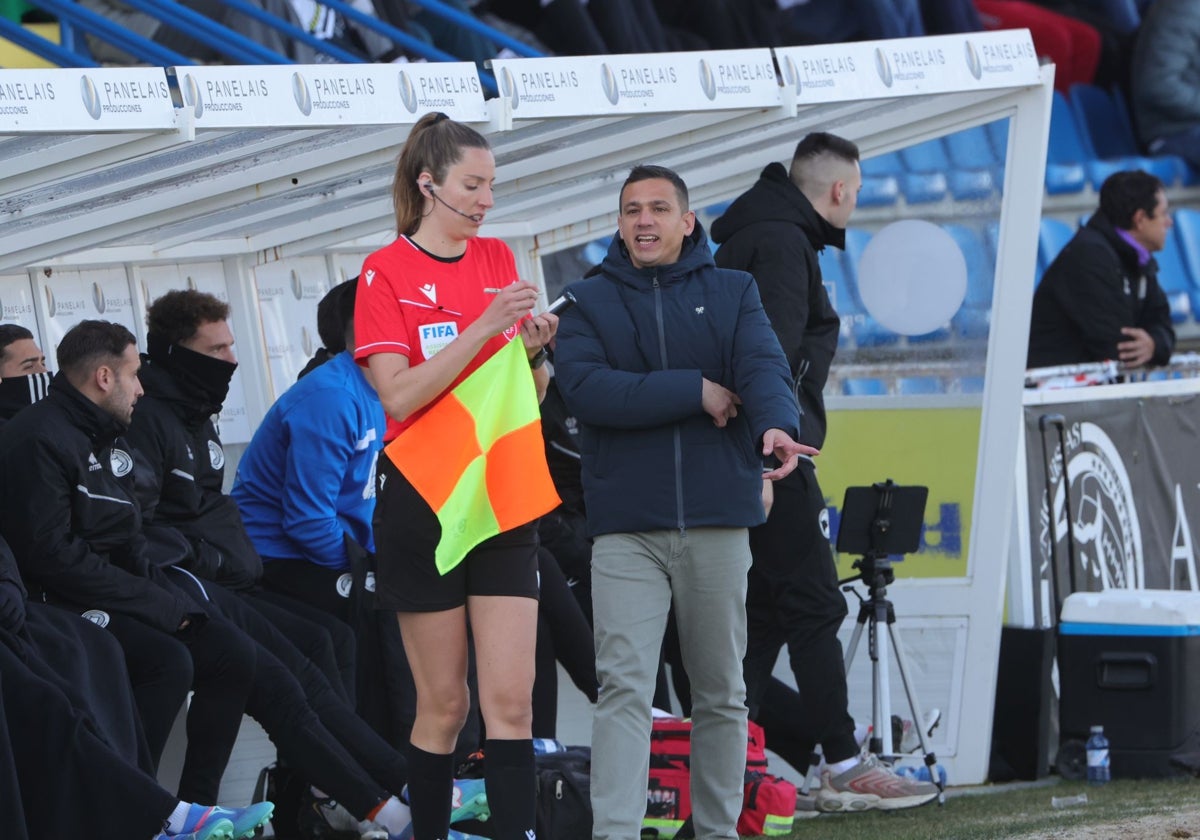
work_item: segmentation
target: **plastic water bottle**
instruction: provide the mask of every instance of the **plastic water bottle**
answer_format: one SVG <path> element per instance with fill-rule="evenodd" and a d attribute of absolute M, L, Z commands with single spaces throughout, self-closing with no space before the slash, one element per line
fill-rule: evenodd
<path fill-rule="evenodd" d="M 917 766 L 903 765 L 894 768 L 897 775 L 910 778 L 916 781 L 929 782 L 934 781 L 928 766 L 922 764 Z M 945 787 L 947 780 L 946 769 L 939 763 L 934 765 L 934 771 L 937 783 Z"/>
<path fill-rule="evenodd" d="M 1087 776 L 1090 784 L 1098 785 L 1107 783 L 1111 779 L 1110 770 L 1109 743 L 1104 734 L 1103 726 L 1095 725 L 1090 728 L 1091 734 L 1086 744 L 1087 766 Z"/>

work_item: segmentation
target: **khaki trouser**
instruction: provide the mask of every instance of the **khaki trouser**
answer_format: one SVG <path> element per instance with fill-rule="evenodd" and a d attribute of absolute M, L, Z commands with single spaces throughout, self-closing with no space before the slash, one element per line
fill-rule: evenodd
<path fill-rule="evenodd" d="M 595 712 L 592 742 L 592 798 L 594 818 L 593 840 L 638 840 L 646 807 L 652 698 L 668 612 L 674 599 L 682 655 L 693 693 L 691 792 L 695 835 L 698 840 L 737 840 L 736 823 L 742 806 L 746 747 L 746 708 L 742 664 L 746 643 L 745 599 L 750 555 L 746 529 L 698 528 L 683 532 L 677 530 L 603 535 L 595 539 L 592 562 L 593 606 L 600 695 Z"/>

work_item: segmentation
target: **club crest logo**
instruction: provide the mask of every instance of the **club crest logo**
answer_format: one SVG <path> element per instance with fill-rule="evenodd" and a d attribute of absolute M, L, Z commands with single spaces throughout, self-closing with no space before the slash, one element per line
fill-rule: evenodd
<path fill-rule="evenodd" d="M 101 628 L 106 628 L 112 619 L 106 611 L 95 609 L 85 611 L 81 615 L 82 618 L 91 622 Z"/>
<path fill-rule="evenodd" d="M 52 318 L 56 317 L 57 311 L 55 296 L 50 286 L 45 286 L 44 290 L 46 298 L 47 308 L 47 315 Z"/>
<path fill-rule="evenodd" d="M 113 475 L 119 478 L 127 475 L 131 472 L 134 463 L 130 454 L 121 449 L 113 448 L 110 453 L 110 468 Z"/>
<path fill-rule="evenodd" d="M 1077 573 L 1082 576 L 1081 589 L 1143 588 L 1145 572 L 1142 534 L 1132 486 L 1121 452 L 1101 427 L 1088 421 L 1071 425 L 1067 433 L 1067 464 L 1065 482 L 1061 463 L 1056 459 L 1051 468 L 1050 508 L 1043 502 L 1040 513 L 1040 541 L 1043 576 L 1049 577 L 1052 533 L 1057 539 L 1053 553 L 1064 565 L 1068 556 L 1068 515 L 1075 538 Z M 1069 494 L 1071 509 L 1069 513 L 1065 505 Z M 1050 527 L 1050 515 L 1054 515 L 1054 529 Z"/>
<path fill-rule="evenodd" d="M 225 463 L 225 458 L 223 450 L 220 444 L 213 439 L 208 442 L 208 448 L 211 466 L 215 470 L 219 470 L 223 468 Z"/>
<path fill-rule="evenodd" d="M 93 297 L 93 301 L 95 309 L 98 314 L 104 314 L 106 309 L 106 301 L 103 288 L 99 282 L 94 282 L 92 291 Z"/>
<path fill-rule="evenodd" d="M 336 590 L 339 597 L 347 599 L 351 596 L 353 581 L 351 573 L 344 573 L 338 577 L 336 584 Z"/>

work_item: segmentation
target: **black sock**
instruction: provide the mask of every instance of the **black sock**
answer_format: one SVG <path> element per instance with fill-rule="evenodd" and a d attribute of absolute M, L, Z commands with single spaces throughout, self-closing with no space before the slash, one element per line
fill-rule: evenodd
<path fill-rule="evenodd" d="M 447 837 L 449 830 L 453 784 L 454 759 L 452 754 L 445 755 L 429 753 L 414 746 L 410 743 L 408 747 L 408 797 L 411 810 L 414 840 L 442 840 Z"/>
<path fill-rule="evenodd" d="M 485 743 L 484 752 L 485 783 L 490 813 L 489 826 L 495 830 L 491 836 L 497 840 L 533 840 L 535 836 L 535 820 L 536 800 L 533 745 L 531 739 L 513 740 L 488 739 Z"/>

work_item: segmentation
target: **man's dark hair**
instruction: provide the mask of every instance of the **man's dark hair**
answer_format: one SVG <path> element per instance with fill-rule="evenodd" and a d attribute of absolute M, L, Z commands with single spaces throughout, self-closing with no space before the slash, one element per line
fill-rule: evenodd
<path fill-rule="evenodd" d="M 1133 226 L 1133 217 L 1138 209 L 1142 210 L 1153 219 L 1158 202 L 1158 193 L 1164 190 L 1164 185 L 1159 178 L 1142 170 L 1129 170 L 1117 172 L 1109 176 L 1103 183 L 1100 190 L 1100 210 L 1115 227 L 1128 230 Z"/>
<path fill-rule="evenodd" d="M 317 310 L 317 331 L 324 347 L 332 355 L 342 352 L 346 349 L 346 331 L 353 323 L 358 279 L 356 277 L 336 285 L 319 302 Z"/>
<path fill-rule="evenodd" d="M 189 340 L 203 324 L 227 320 L 230 312 L 229 305 L 210 294 L 191 289 L 170 291 L 155 300 L 147 309 L 147 320 L 148 332 L 173 345 Z"/>
<path fill-rule="evenodd" d="M 857 164 L 860 158 L 858 147 L 853 142 L 826 132 L 815 132 L 807 135 L 797 144 L 789 170 L 789 179 L 807 195 L 811 197 L 823 192 L 835 181 L 841 179 L 844 168 Z"/>
<path fill-rule="evenodd" d="M 28 329 L 18 324 L 2 324 L 0 327 L 0 361 L 4 358 L 7 353 L 7 347 L 18 340 L 29 339 L 34 339 L 33 333 Z"/>
<path fill-rule="evenodd" d="M 57 348 L 57 363 L 59 368 L 74 385 L 80 382 L 101 365 L 117 366 L 128 346 L 136 344 L 136 338 L 124 325 L 98 320 L 84 320 L 66 332 Z"/>
<path fill-rule="evenodd" d="M 689 200 L 688 189 L 684 181 L 676 172 L 664 166 L 639 164 L 632 168 L 621 189 L 618 210 L 623 202 L 624 191 L 629 185 L 636 182 L 654 179 L 664 179 L 670 182 L 674 187 L 683 213 L 689 209 Z"/>
<path fill-rule="evenodd" d="M 793 163 L 826 154 L 830 154 L 849 162 L 855 162 L 860 160 L 860 153 L 856 144 L 849 140 L 826 132 L 812 132 L 799 141 L 793 155 Z"/>

